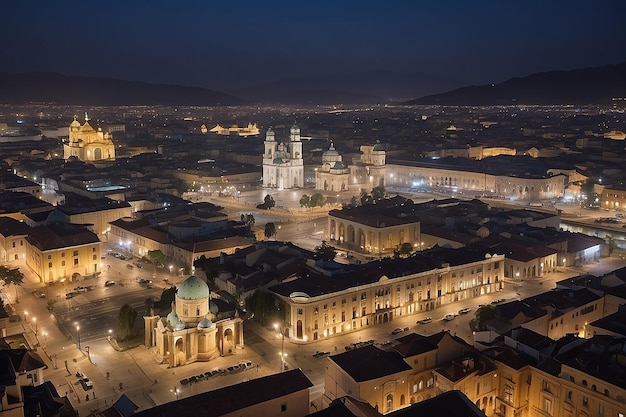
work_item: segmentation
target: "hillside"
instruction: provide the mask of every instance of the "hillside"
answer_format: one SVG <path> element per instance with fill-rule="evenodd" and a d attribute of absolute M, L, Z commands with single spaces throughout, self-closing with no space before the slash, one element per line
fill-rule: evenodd
<path fill-rule="evenodd" d="M 189 87 L 165 84 L 154 84 L 136 81 L 128 81 L 105 78 L 77 76 L 68 76 L 55 73 L 0 73 L 0 102 L 11 103 L 42 102 L 52 102 L 60 104 L 91 105 L 190 105 L 207 106 L 244 104 L 242 100 L 227 94 L 196 87 Z"/>
<path fill-rule="evenodd" d="M 488 105 L 537 104 L 541 105 L 560 104 L 609 104 L 614 97 L 626 97 L 626 63 L 566 71 L 554 71 L 538 73 L 521 78 L 513 78 L 498 84 L 464 87 L 440 94 L 430 95 L 405 103 L 407 104 L 470 105 Z"/>

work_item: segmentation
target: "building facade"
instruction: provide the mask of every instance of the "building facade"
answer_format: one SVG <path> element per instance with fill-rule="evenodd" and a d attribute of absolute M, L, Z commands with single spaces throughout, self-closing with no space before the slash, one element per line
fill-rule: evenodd
<path fill-rule="evenodd" d="M 89 119 L 87 114 L 85 114 L 85 122 L 82 126 L 75 117 L 69 128 L 69 137 L 68 142 L 64 144 L 64 159 L 67 160 L 71 157 L 75 157 L 82 161 L 91 162 L 105 160 L 115 160 L 115 146 L 112 140 L 111 134 L 107 132 L 103 132 L 101 128 L 95 130 L 89 123 Z"/>
<path fill-rule="evenodd" d="M 290 130 L 290 134 L 289 141 L 280 143 L 276 141 L 274 132 L 271 128 L 267 131 L 264 143 L 263 166 L 263 187 L 281 189 L 300 188 L 304 186 L 304 170 L 302 148 L 302 143 L 300 137 L 300 130 L 298 126 L 294 124 Z"/>
<path fill-rule="evenodd" d="M 337 191 L 347 191 L 350 183 L 350 171 L 344 164 L 342 160 L 342 156 L 336 151 L 332 142 L 331 143 L 329 149 L 322 154 L 322 163 L 321 167 L 317 168 L 315 172 L 316 178 L 315 189 L 334 192 Z"/>
<path fill-rule="evenodd" d="M 196 276 L 192 275 L 183 281 L 177 290 L 171 312 L 164 318 L 154 314 L 144 317 L 146 345 L 152 348 L 155 355 L 159 361 L 173 367 L 199 361 L 208 361 L 218 356 L 233 354 L 244 346 L 243 335 L 243 321 L 236 314 L 232 317 L 223 317 L 216 303 L 211 300 L 210 291 L 207 284 Z"/>

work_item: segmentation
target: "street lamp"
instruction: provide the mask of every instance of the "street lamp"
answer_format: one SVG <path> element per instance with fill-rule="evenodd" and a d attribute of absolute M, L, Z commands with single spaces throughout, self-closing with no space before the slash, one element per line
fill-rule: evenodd
<path fill-rule="evenodd" d="M 285 361 L 284 344 L 285 339 L 284 336 L 284 327 L 282 327 L 280 333 L 282 337 L 281 346 L 281 354 L 280 352 L 281 360 L 281 373 L 282 373 L 284 369 Z M 280 325 L 277 323 L 274 324 L 274 328 L 277 332 Z"/>
<path fill-rule="evenodd" d="M 107 340 L 110 341 L 111 341 L 112 335 L 111 337 L 112 333 L 112 329 L 108 329 L 108 333 Z"/>
<path fill-rule="evenodd" d="M 169 271 L 171 277 L 172 273 L 173 265 L 169 265 Z"/>
<path fill-rule="evenodd" d="M 172 391 L 175 395 L 177 401 L 179 398 L 179 389 L 175 386 Z"/>
<path fill-rule="evenodd" d="M 37 337 L 38 333 L 37 320 L 35 316 L 34 318 L 33 316 L 32 321 L 34 325 L 35 336 Z"/>
<path fill-rule="evenodd" d="M 80 328 L 77 324 L 76 328 L 77 334 L 77 346 L 79 350 L 81 349 L 80 332 Z"/>

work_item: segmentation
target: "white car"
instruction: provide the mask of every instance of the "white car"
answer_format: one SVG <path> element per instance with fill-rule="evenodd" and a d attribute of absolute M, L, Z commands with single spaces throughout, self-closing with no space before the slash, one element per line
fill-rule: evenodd
<path fill-rule="evenodd" d="M 472 309 L 467 307 L 465 308 L 460 309 L 458 313 L 461 314 L 468 314 L 471 310 Z"/>
<path fill-rule="evenodd" d="M 449 321 L 453 320 L 456 316 L 455 314 L 451 313 L 449 313 L 444 316 L 443 320 L 448 321 Z"/>
<path fill-rule="evenodd" d="M 431 317 L 427 317 L 423 319 L 417 321 L 417 324 L 427 324 L 432 322 L 432 318 Z"/>

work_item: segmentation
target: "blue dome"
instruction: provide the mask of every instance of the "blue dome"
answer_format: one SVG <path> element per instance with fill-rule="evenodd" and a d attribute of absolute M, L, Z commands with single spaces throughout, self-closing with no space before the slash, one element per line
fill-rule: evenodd
<path fill-rule="evenodd" d="M 278 157 L 273 160 L 274 165 L 275 164 L 283 164 L 284 162 L 282 158 L 280 157 Z"/>
<path fill-rule="evenodd" d="M 209 289 L 207 284 L 202 280 L 195 275 L 191 275 L 181 283 L 179 288 L 177 292 L 177 296 L 183 299 L 188 300 L 198 300 L 209 297 Z"/>
<path fill-rule="evenodd" d="M 174 327 L 174 331 L 178 331 L 186 329 L 185 328 L 185 324 L 179 321 Z"/>
<path fill-rule="evenodd" d="M 168 324 L 172 326 L 173 326 L 180 321 L 179 318 L 176 313 L 175 310 L 173 310 L 167 315 L 166 319 Z"/>
<path fill-rule="evenodd" d="M 206 316 L 199 322 L 198 327 L 200 328 L 204 328 L 208 329 L 216 327 L 215 326 L 215 324 L 209 319 Z"/>

